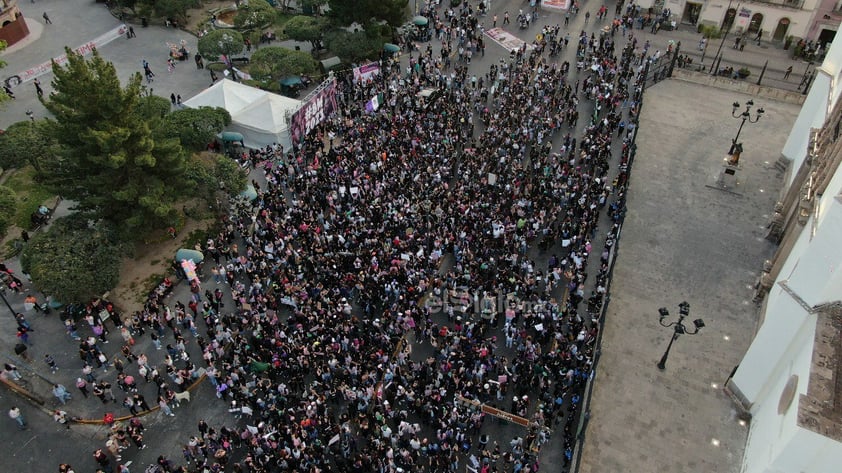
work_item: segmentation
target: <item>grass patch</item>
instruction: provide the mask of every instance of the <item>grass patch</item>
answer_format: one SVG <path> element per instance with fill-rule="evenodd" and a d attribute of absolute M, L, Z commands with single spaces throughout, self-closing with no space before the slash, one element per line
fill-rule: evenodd
<path fill-rule="evenodd" d="M 190 232 L 183 244 L 182 248 L 194 249 L 196 246 L 198 244 L 203 246 L 207 239 L 209 234 L 210 234 L 209 229 L 197 229 Z"/>
<path fill-rule="evenodd" d="M 146 300 L 148 295 L 163 281 L 166 276 L 166 273 L 157 273 L 149 276 L 138 286 L 133 281 L 132 286 L 132 290 L 138 290 L 135 295 L 135 300 L 139 303 L 144 303 Z"/>
<path fill-rule="evenodd" d="M 13 224 L 22 229 L 29 229 L 31 226 L 30 215 L 37 210 L 40 205 L 55 197 L 55 194 L 39 183 L 35 179 L 36 171 L 30 166 L 15 171 L 6 181 L 5 185 L 14 190 L 16 194 L 18 202 L 18 208 L 14 217 Z"/>
<path fill-rule="evenodd" d="M 288 39 L 284 31 L 284 27 L 287 22 L 295 15 L 284 13 L 278 13 L 274 22 L 270 27 L 275 34 L 277 41 L 282 41 Z"/>
<path fill-rule="evenodd" d="M 22 239 L 14 238 L 7 241 L 6 242 L 3 249 L 3 254 L 4 258 L 11 258 L 18 255 L 22 251 L 24 243 Z"/>

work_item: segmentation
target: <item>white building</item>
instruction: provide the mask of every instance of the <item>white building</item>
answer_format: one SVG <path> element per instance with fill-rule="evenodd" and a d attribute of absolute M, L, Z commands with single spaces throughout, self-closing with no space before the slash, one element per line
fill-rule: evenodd
<path fill-rule="evenodd" d="M 842 195 L 842 104 L 838 101 L 842 77 L 842 38 L 837 38 L 830 50 L 782 152 L 782 159 L 790 164 L 784 195 L 776 207 L 768 238 L 780 244 L 776 254 L 766 266 L 758 286 L 757 300 L 765 301 L 754 340 L 726 386 L 739 405 L 750 415 L 751 421 L 741 473 L 826 473 L 840 470 L 842 463 Z"/>
<path fill-rule="evenodd" d="M 775 43 L 784 43 L 787 37 L 818 41 L 824 44 L 832 41 L 842 19 L 842 0 L 744 0 L 640 0 L 636 2 L 644 9 L 652 8 L 656 13 L 669 8 L 681 28 L 694 27 L 700 24 L 717 26 L 733 35 L 742 34 L 753 40 L 762 29 L 761 39 Z"/>

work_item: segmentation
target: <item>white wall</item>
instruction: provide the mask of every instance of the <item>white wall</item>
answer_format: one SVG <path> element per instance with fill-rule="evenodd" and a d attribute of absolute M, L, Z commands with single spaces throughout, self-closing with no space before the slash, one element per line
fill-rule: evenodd
<path fill-rule="evenodd" d="M 790 333 L 791 343 L 783 357 L 769 360 L 770 365 L 774 364 L 774 369 L 759 397 L 755 400 L 751 410 L 752 416 L 749 435 L 744 454 L 742 473 L 801 472 L 787 467 L 786 460 L 780 458 L 790 456 L 791 444 L 799 429 L 796 427 L 799 396 L 807 391 L 811 364 L 813 340 L 815 333 L 815 321 L 804 323 L 797 332 Z M 794 399 L 785 415 L 779 415 L 777 411 L 781 393 L 793 374 L 798 375 L 799 379 Z"/>
<path fill-rule="evenodd" d="M 785 450 L 781 452 L 775 465 L 776 471 L 798 473 L 824 473 L 839 472 L 842 460 L 842 443 L 833 440 L 809 430 L 798 428 Z"/>
<path fill-rule="evenodd" d="M 816 234 L 809 240 L 814 227 L 815 216 L 808 221 L 802 233 L 808 237 L 808 245 L 798 253 L 793 252 L 789 259 L 795 258 L 796 262 L 791 272 L 781 272 L 779 279 L 789 279 L 788 285 L 796 293 L 811 307 L 842 299 L 842 273 L 842 246 L 839 239 L 842 234 L 842 205 L 831 195 L 825 195 L 820 206 L 822 214 L 815 227 Z"/>
<path fill-rule="evenodd" d="M 810 90 L 782 151 L 782 156 L 791 161 L 792 165 L 784 189 L 789 188 L 806 157 L 811 128 L 821 128 L 829 113 L 833 110 L 842 90 L 839 83 L 842 70 L 842 35 L 837 35 L 831 45 L 821 66 L 816 69 L 816 75 Z"/>
<path fill-rule="evenodd" d="M 789 362 L 803 348 L 801 339 L 796 339 L 793 335 L 806 330 L 812 325 L 814 330 L 815 322 L 797 302 L 777 284 L 770 290 L 765 319 L 734 375 L 731 381 L 742 393 L 751 405 L 763 401 L 762 394 L 782 376 L 779 371 L 788 369 Z M 812 339 L 808 346 L 812 350 Z"/>
<path fill-rule="evenodd" d="M 782 150 L 782 156 L 791 162 L 787 181 L 783 188 L 787 189 L 791 186 L 798 171 L 801 167 L 807 155 L 807 149 L 809 142 L 811 128 L 821 128 L 827 116 L 828 104 L 828 99 L 831 89 L 831 79 L 825 74 L 817 74 L 805 101 Z"/>

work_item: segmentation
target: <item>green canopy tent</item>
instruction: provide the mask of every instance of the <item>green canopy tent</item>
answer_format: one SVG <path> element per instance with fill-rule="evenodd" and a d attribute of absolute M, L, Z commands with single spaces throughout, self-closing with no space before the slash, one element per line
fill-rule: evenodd
<path fill-rule="evenodd" d="M 176 251 L 175 260 L 180 263 L 181 261 L 186 260 L 191 260 L 195 263 L 198 264 L 202 262 L 204 258 L 202 252 L 196 250 L 183 248 Z"/>
<path fill-rule="evenodd" d="M 241 133 L 233 132 L 222 132 L 221 137 L 222 141 L 226 143 L 237 142 L 241 142 L 245 139 Z"/>
<path fill-rule="evenodd" d="M 289 76 L 283 78 L 279 80 L 280 90 L 281 94 L 288 97 L 295 98 L 300 94 L 299 90 L 303 88 L 303 82 L 299 76 Z"/>
<path fill-rule="evenodd" d="M 287 87 L 301 85 L 302 83 L 300 76 L 289 76 L 279 80 L 280 85 L 285 86 L 289 86 Z"/>
<path fill-rule="evenodd" d="M 239 195 L 244 198 L 250 201 L 252 201 L 258 197 L 255 187 L 251 184 L 248 184 L 245 189 L 245 190 L 240 193 Z"/>
<path fill-rule="evenodd" d="M 392 43 L 385 43 L 383 47 L 383 50 L 388 53 L 397 53 L 401 50 L 399 46 Z"/>
<path fill-rule="evenodd" d="M 415 16 L 412 21 L 415 26 L 421 26 L 419 27 L 427 26 L 429 22 L 429 21 L 426 17 L 422 16 L 418 15 L 420 16 Z"/>
<path fill-rule="evenodd" d="M 322 69 L 326 72 L 338 67 L 341 66 L 341 61 L 337 56 L 333 56 L 326 59 L 320 61 L 321 63 Z"/>

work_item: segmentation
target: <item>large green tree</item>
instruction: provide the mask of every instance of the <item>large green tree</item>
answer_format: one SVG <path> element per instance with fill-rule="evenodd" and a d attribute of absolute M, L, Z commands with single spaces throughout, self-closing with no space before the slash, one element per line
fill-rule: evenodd
<path fill-rule="evenodd" d="M 18 206 L 17 197 L 14 191 L 8 187 L 0 185 L 0 238 L 2 238 L 6 233 L 9 227 L 14 223 L 14 219 Z"/>
<path fill-rule="evenodd" d="M 178 139 L 185 148 L 195 151 L 203 150 L 223 128 L 231 123 L 231 117 L 228 111 L 219 107 L 201 107 L 197 109 L 187 108 L 176 110 L 164 116 L 160 123 L 156 128 L 155 136 Z"/>
<path fill-rule="evenodd" d="M 174 19 L 181 23 L 186 23 L 188 19 L 187 10 L 201 6 L 201 0 L 158 0 L 150 2 L 153 9 L 156 15 L 163 18 L 169 18 Z"/>
<path fill-rule="evenodd" d="M 310 54 L 300 51 L 295 51 L 290 49 L 277 46 L 268 46 L 261 49 L 253 53 L 251 57 L 249 70 L 253 77 L 259 80 L 276 80 L 286 76 L 312 73 L 317 70 L 317 63 Z"/>
<path fill-rule="evenodd" d="M 194 192 L 202 197 L 211 205 L 215 204 L 217 192 L 223 192 L 232 196 L 238 194 L 247 186 L 247 173 L 233 160 L 223 155 L 206 152 L 194 154 L 191 159 L 191 164 L 188 174 L 191 181 L 195 188 Z"/>
<path fill-rule="evenodd" d="M 61 195 L 76 202 L 76 211 L 96 221 L 102 219 L 115 224 L 124 236 L 138 237 L 151 228 L 166 226 L 177 214 L 173 203 L 180 195 L 186 158 L 184 151 L 175 139 L 154 139 L 148 123 L 137 112 L 142 90 L 140 74 L 133 74 L 125 87 L 121 86 L 114 66 L 102 58 L 96 50 L 88 60 L 66 48 L 67 63 L 63 66 L 53 63 L 53 93 L 41 101 L 54 117 L 50 122 L 50 133 L 59 145 L 55 164 L 44 176 L 45 182 Z"/>
<path fill-rule="evenodd" d="M 38 232 L 25 247 L 21 257 L 22 269 L 31 277 L 34 287 L 40 291 L 66 303 L 84 301 L 114 288 L 118 282 L 122 252 L 112 227 L 106 222 L 93 223 L 79 214 L 55 220 L 47 232 Z"/>
<path fill-rule="evenodd" d="M 138 115 L 141 119 L 153 122 L 169 114 L 172 109 L 171 101 L 169 99 L 155 95 L 142 96 L 139 102 L 137 108 Z"/>
<path fill-rule="evenodd" d="M 341 24 L 347 25 L 356 22 L 361 24 L 365 24 L 369 23 L 371 19 L 384 20 L 391 25 L 398 26 L 404 22 L 406 15 L 407 7 L 409 0 L 329 0 L 330 14 L 335 20 Z"/>
<path fill-rule="evenodd" d="M 247 30 L 264 27 L 274 22 L 277 15 L 276 11 L 266 0 L 250 0 L 239 4 L 236 15 L 234 19 L 235 28 Z"/>
<path fill-rule="evenodd" d="M 48 164 L 50 158 L 55 151 L 55 143 L 49 133 L 49 122 L 45 120 L 27 120 L 11 124 L 0 137 L 0 168 L 21 168 L 29 163 L 40 174 L 44 165 Z"/>
<path fill-rule="evenodd" d="M 314 52 L 322 48 L 322 40 L 328 23 L 325 18 L 300 15 L 292 18 L 284 25 L 284 30 L 286 35 L 293 40 L 310 42 Z"/>
<path fill-rule="evenodd" d="M 241 53 L 245 46 L 242 34 L 235 30 L 222 29 L 218 30 L 214 30 L 198 39 L 198 52 L 205 58 L 209 60 L 217 60 L 221 55 L 232 56 Z"/>
<path fill-rule="evenodd" d="M 345 30 L 334 30 L 325 35 L 325 41 L 329 50 L 336 54 L 343 62 L 350 63 L 356 63 L 368 59 L 376 59 L 378 56 L 383 43 L 379 38 L 370 35 L 363 31 L 353 32 L 349 32 Z"/>
<path fill-rule="evenodd" d="M 2 102 L 11 99 L 6 93 L 4 89 L 0 88 L 0 102 Z M 3 40 L 0 40 L 0 52 L 4 51 L 7 47 L 7 42 Z M 0 59 L 0 69 L 6 66 L 6 62 Z"/>

